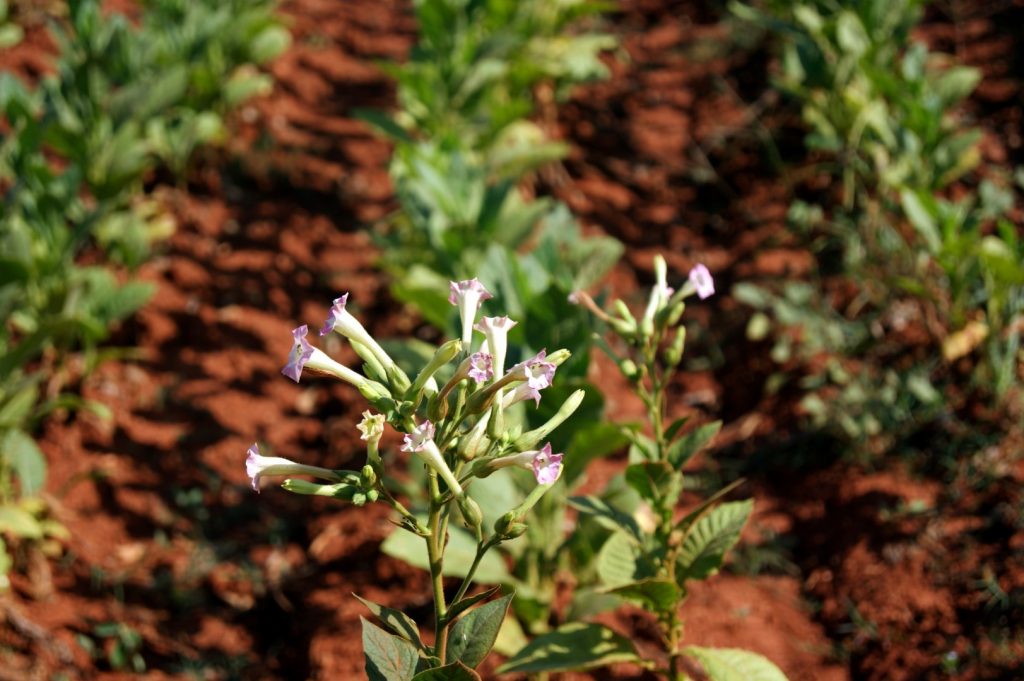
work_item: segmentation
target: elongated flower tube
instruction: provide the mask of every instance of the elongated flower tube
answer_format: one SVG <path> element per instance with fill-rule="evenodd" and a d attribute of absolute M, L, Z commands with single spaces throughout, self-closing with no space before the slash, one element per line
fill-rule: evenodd
<path fill-rule="evenodd" d="M 492 360 L 493 375 L 497 377 L 504 373 L 504 364 L 507 351 L 507 337 L 510 330 L 518 324 L 506 316 L 500 317 L 484 317 L 473 327 L 485 335 L 487 344 Z"/>
<path fill-rule="evenodd" d="M 417 377 L 410 390 L 411 395 L 418 395 L 427 385 L 432 380 L 433 376 L 437 371 L 450 362 L 462 351 L 462 342 L 458 340 L 452 340 L 441 345 Z M 434 381 L 434 389 L 430 392 L 437 392 L 436 383 Z"/>
<path fill-rule="evenodd" d="M 706 299 L 715 293 L 714 281 L 710 272 L 706 266 L 702 264 L 698 264 L 691 269 L 688 276 L 689 280 L 700 299 Z"/>
<path fill-rule="evenodd" d="M 433 440 L 435 428 L 432 422 L 425 420 L 414 428 L 412 432 L 404 435 L 404 443 L 400 450 L 419 454 L 426 464 L 442 478 L 456 497 L 464 496 L 464 491 L 445 461 L 439 449 Z"/>
<path fill-rule="evenodd" d="M 513 445 L 517 450 L 522 451 L 534 448 L 538 443 L 548 437 L 550 433 L 573 414 L 580 407 L 586 392 L 582 390 L 577 390 L 569 396 L 556 413 L 543 425 L 533 430 L 524 433 L 514 441 Z"/>
<path fill-rule="evenodd" d="M 462 341 L 467 350 L 470 345 L 475 318 L 478 311 L 483 302 L 493 297 L 475 277 L 474 279 L 457 282 L 450 282 L 450 294 L 448 299 L 451 304 L 456 306 L 459 310 L 462 329 Z"/>
<path fill-rule="evenodd" d="M 491 470 L 512 466 L 518 466 L 532 471 L 538 484 L 547 485 L 553 484 L 560 476 L 563 466 L 562 461 L 564 457 L 563 453 L 553 454 L 550 443 L 546 443 L 540 450 L 534 450 L 526 451 L 516 454 L 489 460 L 484 467 L 487 475 Z"/>
<path fill-rule="evenodd" d="M 308 475 L 338 483 L 342 480 L 341 476 L 333 470 L 300 464 L 291 460 L 279 457 L 267 457 L 260 454 L 258 444 L 254 444 L 248 449 L 246 463 L 246 471 L 251 480 L 252 487 L 258 494 L 259 490 L 259 482 L 262 476 L 270 475 L 279 476 L 286 476 L 298 474 Z"/>
<path fill-rule="evenodd" d="M 280 371 L 287 377 L 298 383 L 304 369 L 336 377 L 353 385 L 362 390 L 371 388 L 371 382 L 363 376 L 334 360 L 317 348 L 310 345 L 306 338 L 308 334 L 308 328 L 305 324 L 292 330 L 294 341 L 288 362 Z"/>
<path fill-rule="evenodd" d="M 338 332 L 342 335 L 367 347 L 382 366 L 390 373 L 397 367 L 392 359 L 354 316 L 346 310 L 348 292 L 334 300 L 328 317 L 320 331 L 320 336 L 325 336 L 333 330 Z"/>

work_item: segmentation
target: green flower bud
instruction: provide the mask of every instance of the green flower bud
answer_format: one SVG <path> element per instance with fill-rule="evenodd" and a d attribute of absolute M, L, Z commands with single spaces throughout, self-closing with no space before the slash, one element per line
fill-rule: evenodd
<path fill-rule="evenodd" d="M 461 340 L 456 339 L 446 342 L 440 346 L 426 366 L 421 370 L 406 397 L 414 402 L 418 402 L 422 392 L 429 381 L 437 371 L 457 357 L 461 353 L 463 345 Z"/>
<path fill-rule="evenodd" d="M 628 358 L 623 358 L 619 363 L 619 367 L 621 372 L 628 380 L 633 381 L 639 380 L 641 375 L 640 370 L 634 361 Z"/>
<path fill-rule="evenodd" d="M 464 495 L 458 498 L 458 505 L 461 512 L 468 525 L 473 528 L 480 528 L 483 520 L 482 512 L 477 502 L 467 495 Z"/>
<path fill-rule="evenodd" d="M 367 465 L 362 468 L 361 475 L 361 481 L 365 489 L 366 488 L 371 488 L 377 483 L 377 474 L 372 465 Z"/>
<path fill-rule="evenodd" d="M 514 450 L 521 451 L 535 449 L 538 443 L 547 438 L 549 434 L 576 411 L 584 399 L 585 391 L 577 390 L 569 396 L 556 413 L 543 425 L 520 436 L 513 444 Z"/>
<path fill-rule="evenodd" d="M 678 327 L 671 343 L 663 352 L 663 360 L 667 367 L 676 367 L 681 360 L 684 348 L 686 332 L 685 334 L 685 327 Z"/>

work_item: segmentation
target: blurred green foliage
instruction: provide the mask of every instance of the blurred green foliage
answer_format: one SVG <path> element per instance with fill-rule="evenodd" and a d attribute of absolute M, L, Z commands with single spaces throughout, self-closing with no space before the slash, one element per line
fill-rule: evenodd
<path fill-rule="evenodd" d="M 175 222 L 160 201 L 145 193 L 145 183 L 161 167 L 181 178 L 198 145 L 218 143 L 224 136 L 223 116 L 233 107 L 270 87 L 269 77 L 255 68 L 287 47 L 290 36 L 273 15 L 271 0 L 152 0 L 145 2 L 137 25 L 122 15 L 103 12 L 99 0 L 69 0 L 64 20 L 54 22 L 51 29 L 57 48 L 53 72 L 31 88 L 9 73 L 0 74 L 0 113 L 5 124 L 0 139 L 0 284 L 0 454 L 0 512 L 18 508 L 16 498 L 36 495 L 45 483 L 45 460 L 29 434 L 39 419 L 54 408 L 82 406 L 80 400 L 62 393 L 68 354 L 82 349 L 87 372 L 98 358 L 97 345 L 107 338 L 113 326 L 142 306 L 154 292 L 152 284 L 132 280 L 121 264 L 133 269 L 148 256 L 152 242 L 170 235 Z M 41 530 L 31 514 L 20 513 L 17 527 L 8 523 L 1 528 L 19 537 L 40 537 Z"/>
<path fill-rule="evenodd" d="M 603 6 L 588 0 L 420 0 L 414 4 L 421 36 L 407 63 L 387 67 L 397 81 L 400 110 L 391 117 L 377 111 L 360 114 L 396 144 L 390 171 L 401 208 L 378 232 L 384 267 L 394 276 L 392 291 L 397 299 L 414 305 L 428 322 L 458 337 L 457 311 L 447 300 L 448 281 L 478 277 L 517 324 L 509 336 L 511 363 L 530 356 L 543 347 L 568 347 L 574 356 L 559 369 L 558 379 L 540 410 L 518 408 L 506 425 L 533 427 L 546 421 L 570 393 L 581 386 L 589 391 L 584 405 L 552 441 L 553 447 L 572 456 L 584 441 L 612 444 L 589 448 L 599 456 L 623 444 L 615 434 L 602 440 L 584 427 L 600 428 L 603 401 L 599 391 L 585 381 L 592 335 L 586 313 L 566 300 L 571 291 L 595 285 L 622 256 L 622 244 L 608 237 L 586 237 L 566 206 L 549 197 L 530 197 L 532 174 L 566 154 L 566 144 L 549 139 L 541 125 L 528 118 L 537 113 L 551 115 L 550 105 L 577 84 L 607 75 L 599 54 L 616 46 L 612 36 L 585 28 Z M 568 486 L 581 480 L 582 467 L 540 501 L 525 541 L 508 545 L 517 560 L 511 579 L 518 593 L 514 607 L 529 629 L 546 628 L 555 589 L 555 577 L 569 558 L 563 528 Z M 521 500 L 534 480 L 503 471 L 482 482 L 474 492 Z"/>
<path fill-rule="evenodd" d="M 1006 216 L 1017 202 L 1013 181 L 994 172 L 978 181 L 980 130 L 964 125 L 959 107 L 977 85 L 981 73 L 911 40 L 911 31 L 921 19 L 923 0 L 858 0 L 854 2 L 768 0 L 757 8 L 733 2 L 733 13 L 777 37 L 782 52 L 777 84 L 800 105 L 807 132 L 805 143 L 820 161 L 818 168 L 838 182 L 837 202 L 827 196 L 792 204 L 788 221 L 818 256 L 811 283 L 789 281 L 738 286 L 736 296 L 757 310 L 747 332 L 756 339 L 775 333 L 774 359 L 789 370 L 801 366 L 804 409 L 815 425 L 877 451 L 886 450 L 926 424 L 950 417 L 963 401 L 977 398 L 1006 406 L 1019 392 L 1021 315 L 1024 309 L 1024 252 L 1017 232 Z M 969 358 L 969 381 L 962 381 L 964 358 Z M 772 387 L 779 388 L 786 376 L 780 375 Z M 969 382 L 967 391 L 949 389 Z"/>

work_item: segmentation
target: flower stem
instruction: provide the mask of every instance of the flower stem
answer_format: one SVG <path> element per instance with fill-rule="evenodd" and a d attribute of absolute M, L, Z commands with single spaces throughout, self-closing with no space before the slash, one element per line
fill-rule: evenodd
<path fill-rule="evenodd" d="M 435 635 L 434 656 L 445 662 L 448 630 L 446 621 L 447 615 L 447 606 L 445 601 L 443 577 L 443 554 L 445 543 L 446 528 L 443 527 L 443 514 L 444 506 L 438 500 L 440 496 L 438 486 L 436 472 L 430 471 L 430 482 L 432 497 L 428 521 L 430 536 L 425 538 L 427 544 L 429 568 L 430 568 L 435 610 Z"/>

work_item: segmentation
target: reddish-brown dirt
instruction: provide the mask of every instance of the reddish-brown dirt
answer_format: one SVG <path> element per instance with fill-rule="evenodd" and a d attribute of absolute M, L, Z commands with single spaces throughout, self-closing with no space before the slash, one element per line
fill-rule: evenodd
<path fill-rule="evenodd" d="M 296 386 L 279 374 L 295 324 L 319 324 L 332 297 L 345 290 L 372 331 L 386 337 L 418 330 L 417 317 L 390 300 L 366 226 L 394 209 L 386 167 L 391 150 L 351 115 L 355 107 L 391 107 L 394 89 L 373 62 L 403 57 L 415 39 L 415 24 L 405 2 L 291 0 L 282 6 L 296 38 L 293 47 L 270 68 L 278 81 L 274 94 L 240 112 L 227 171 L 204 164 L 184 194 L 172 198 L 180 229 L 139 275 L 159 285 L 155 300 L 120 331 L 115 342 L 140 348 L 140 360 L 108 362 L 83 384 L 83 393 L 112 407 L 112 423 L 82 414 L 46 423 L 40 439 L 51 466 L 46 498 L 71 535 L 57 559 L 22 551 L 11 592 L 0 598 L 0 679 L 120 678 L 105 659 L 115 640 L 101 635 L 104 623 L 118 622 L 141 634 L 140 651 L 151 678 L 363 678 L 359 616 L 367 613 L 351 592 L 429 619 L 427 576 L 378 550 L 391 527 L 383 507 L 352 508 L 288 495 L 271 485 L 258 496 L 248 487 L 243 458 L 250 443 L 318 466 L 350 467 L 360 462 L 355 423 L 364 406 L 355 391 L 313 379 Z M 756 274 L 806 273 L 811 259 L 782 228 L 792 190 L 763 151 L 761 135 L 770 133 L 786 158 L 800 154 L 799 117 L 768 90 L 768 53 L 750 48 L 706 4 L 637 0 L 610 15 L 629 59 L 609 59 L 612 79 L 583 89 L 546 124 L 574 145 L 563 171 L 546 173 L 539 189 L 567 200 L 589 228 L 613 234 L 628 244 L 627 258 L 614 274 L 616 288 L 649 283 L 651 255 L 663 251 L 677 279 L 698 259 L 712 267 L 722 295 L 692 308 L 694 356 L 717 352 L 718 362 L 686 371 L 675 388 L 680 408 L 727 421 L 716 447 L 740 457 L 758 506 L 734 568 L 768 563 L 763 575 L 723 574 L 694 589 L 684 611 L 690 643 L 748 648 L 769 656 L 794 680 L 1020 678 L 1021 642 L 999 638 L 1024 616 L 1024 537 L 1020 491 L 1024 476 L 1012 442 L 998 443 L 962 463 L 966 474 L 950 487 L 885 461 L 873 471 L 839 461 L 816 440 L 801 445 L 814 464 L 797 469 L 771 457 L 794 424 L 791 404 L 762 394 L 771 365 L 763 348 L 740 341 L 745 314 L 727 294 L 730 284 Z M 1021 158 L 1019 65 L 1000 72 L 1004 41 L 1020 46 L 1018 3 L 1004 3 L 1009 14 L 973 17 L 967 33 L 942 34 L 951 18 L 936 16 L 933 40 L 964 47 L 962 58 L 998 71 L 970 108 L 990 130 L 989 160 Z M 46 40 L 34 37 L 2 64 L 32 78 L 45 68 Z M 646 647 L 655 635 L 649 616 L 632 609 L 609 621 Z M 636 414 L 618 385 L 609 396 L 614 418 Z M 623 668 L 575 678 L 644 678 L 635 669 Z M 621 464 L 598 461 L 597 479 Z"/>

